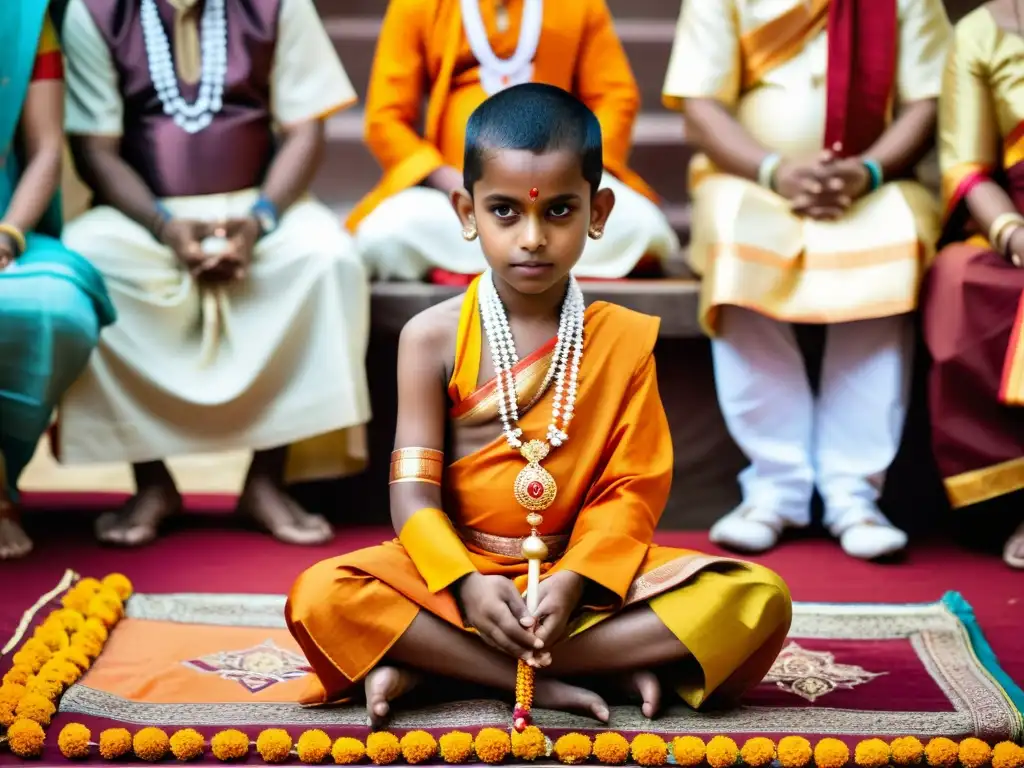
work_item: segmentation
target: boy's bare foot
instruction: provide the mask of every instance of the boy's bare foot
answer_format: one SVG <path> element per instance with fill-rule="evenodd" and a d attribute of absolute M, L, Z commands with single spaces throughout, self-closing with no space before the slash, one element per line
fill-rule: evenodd
<path fill-rule="evenodd" d="M 1013 568 L 1024 569 L 1024 522 L 1012 534 L 1005 543 L 1003 557 L 1006 564 Z"/>
<path fill-rule="evenodd" d="M 591 716 L 603 723 L 607 723 L 610 715 L 608 706 L 600 696 L 593 692 L 577 686 L 570 685 L 559 680 L 539 677 L 535 680 L 534 707 L 557 710 L 565 712 L 576 712 Z"/>
<path fill-rule="evenodd" d="M 333 539 L 333 529 L 323 517 L 306 512 L 274 482 L 269 477 L 249 476 L 238 502 L 237 511 L 250 517 L 261 527 L 270 532 L 275 538 L 286 543 L 301 545 L 315 545 L 324 543 Z"/>
<path fill-rule="evenodd" d="M 390 713 L 390 702 L 410 691 L 421 681 L 422 676 L 415 672 L 397 667 L 387 666 L 378 666 L 367 675 L 364 682 L 364 687 L 367 711 L 371 726 L 375 728 L 380 726 L 387 718 Z"/>
<path fill-rule="evenodd" d="M 661 684 L 656 674 L 648 670 L 641 670 L 626 675 L 623 680 L 629 694 L 639 697 L 642 703 L 641 710 L 645 717 L 652 718 L 658 714 L 661 706 Z"/>
<path fill-rule="evenodd" d="M 15 559 L 26 556 L 33 549 L 33 543 L 24 531 L 20 524 L 18 510 L 6 496 L 1 485 L 0 488 L 0 560 Z"/>
<path fill-rule="evenodd" d="M 105 513 L 97 519 L 95 529 L 98 540 L 104 543 L 122 546 L 140 546 L 152 542 L 157 536 L 161 523 L 170 516 L 180 513 L 182 508 L 182 498 L 173 485 L 158 484 L 143 487 L 118 511 Z"/>

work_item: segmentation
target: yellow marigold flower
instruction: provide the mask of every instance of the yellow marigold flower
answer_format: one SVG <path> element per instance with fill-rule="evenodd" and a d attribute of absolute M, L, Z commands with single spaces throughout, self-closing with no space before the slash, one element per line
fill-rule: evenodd
<path fill-rule="evenodd" d="M 895 765 L 904 766 L 918 764 L 922 761 L 924 754 L 924 746 L 918 738 L 912 737 L 902 737 L 894 739 L 890 745 L 890 749 L 892 760 Z"/>
<path fill-rule="evenodd" d="M 110 589 L 118 596 L 120 600 L 125 601 L 133 594 L 133 584 L 125 575 L 118 573 L 112 573 L 102 579 L 101 585 Z"/>
<path fill-rule="evenodd" d="M 187 761 L 197 759 L 202 755 L 206 745 L 205 738 L 194 729 L 188 728 L 174 732 L 169 739 L 169 748 L 172 755 L 179 761 Z"/>
<path fill-rule="evenodd" d="M 1024 765 L 1024 747 L 1018 745 L 1008 741 L 1004 741 L 997 744 L 993 747 L 991 760 L 992 768 L 1022 768 Z"/>
<path fill-rule="evenodd" d="M 296 743 L 297 754 L 301 762 L 309 764 L 320 764 L 331 751 L 332 743 L 330 738 L 324 731 L 317 729 L 303 731 Z"/>
<path fill-rule="evenodd" d="M 891 754 L 889 745 L 881 739 L 875 738 L 861 741 L 856 745 L 854 753 L 854 762 L 861 768 L 881 768 L 890 764 Z"/>
<path fill-rule="evenodd" d="M 0 688 L 0 704 L 5 703 L 15 707 L 22 698 L 23 698 L 27 691 L 26 685 L 14 683 L 5 683 Z"/>
<path fill-rule="evenodd" d="M 210 741 L 211 750 L 215 758 L 223 761 L 240 759 L 248 755 L 250 743 L 249 737 L 244 733 L 236 729 L 228 729 L 216 733 Z"/>
<path fill-rule="evenodd" d="M 266 763 L 281 763 L 289 757 L 293 743 L 291 735 L 285 729 L 274 728 L 261 731 L 256 740 L 256 750 Z"/>
<path fill-rule="evenodd" d="M 346 765 L 357 763 L 366 755 L 366 749 L 364 745 L 360 740 L 349 737 L 340 737 L 335 742 L 331 750 L 331 754 L 335 764 Z"/>
<path fill-rule="evenodd" d="M 80 630 L 84 625 L 85 621 L 85 617 L 81 612 L 67 609 L 61 609 L 55 611 L 47 618 L 46 623 L 55 622 L 62 626 L 66 633 L 70 634 Z"/>
<path fill-rule="evenodd" d="M 34 636 L 22 645 L 22 650 L 26 649 L 36 651 L 45 662 L 51 658 L 54 652 L 68 646 L 68 635 L 63 629 L 41 627 Z"/>
<path fill-rule="evenodd" d="M 990 746 L 986 742 L 973 737 L 963 739 L 960 743 L 958 752 L 959 760 L 963 768 L 980 768 L 990 763 L 992 751 Z"/>
<path fill-rule="evenodd" d="M 38 672 L 44 664 L 48 660 L 49 656 L 44 657 L 37 651 L 21 648 L 12 658 L 13 665 L 27 667 L 34 673 Z"/>
<path fill-rule="evenodd" d="M 77 591 L 90 596 L 100 590 L 102 586 L 101 582 L 97 579 L 93 577 L 85 577 L 78 580 L 72 587 L 72 591 Z"/>
<path fill-rule="evenodd" d="M 705 744 L 701 738 L 694 736 L 677 736 L 670 742 L 670 752 L 674 759 L 676 764 L 682 768 L 693 768 L 703 763 L 705 756 Z"/>
<path fill-rule="evenodd" d="M 26 692 L 38 695 L 43 697 L 50 701 L 56 701 L 64 689 L 63 684 L 58 681 L 37 677 L 32 677 L 28 682 L 26 686 Z"/>
<path fill-rule="evenodd" d="M 374 763 L 378 765 L 387 765 L 395 762 L 401 754 L 400 740 L 392 733 L 385 731 L 371 733 L 367 738 L 365 748 L 366 756 Z"/>
<path fill-rule="evenodd" d="M 634 761 L 640 765 L 647 766 L 661 766 L 667 761 L 667 744 L 659 735 L 648 733 L 642 733 L 634 737 L 630 745 L 630 750 Z"/>
<path fill-rule="evenodd" d="M 729 768 L 735 764 L 739 756 L 740 751 L 734 740 L 729 737 L 720 735 L 712 738 L 708 743 L 706 749 L 706 757 L 709 765 L 713 768 Z"/>
<path fill-rule="evenodd" d="M 77 587 L 68 591 L 61 599 L 62 606 L 66 609 L 80 612 L 85 614 L 87 608 L 90 600 L 93 593 L 77 589 Z"/>
<path fill-rule="evenodd" d="M 89 757 L 91 733 L 87 727 L 79 723 L 70 723 L 62 728 L 58 736 L 58 747 L 63 756 L 70 759 L 81 759 Z"/>
<path fill-rule="evenodd" d="M 442 735 L 439 740 L 439 751 L 442 758 L 445 762 L 454 764 L 466 762 L 473 755 L 473 738 L 468 732 L 454 731 Z"/>
<path fill-rule="evenodd" d="M 108 629 L 114 626 L 120 618 L 119 613 L 109 605 L 106 601 L 102 600 L 100 594 L 91 598 L 86 610 L 86 615 L 90 618 L 95 618 L 102 622 Z"/>
<path fill-rule="evenodd" d="M 437 742 L 433 736 L 424 730 L 415 730 L 406 733 L 400 740 L 400 747 L 403 758 L 410 764 L 419 764 L 431 759 L 436 755 L 438 747 Z"/>
<path fill-rule="evenodd" d="M 3 685 L 10 684 L 25 685 L 34 673 L 28 666 L 16 665 L 10 668 L 5 674 L 2 680 Z"/>
<path fill-rule="evenodd" d="M 15 710 L 15 705 L 7 702 L 0 702 L 0 726 L 7 728 L 16 721 Z"/>
<path fill-rule="evenodd" d="M 593 755 L 604 764 L 617 765 L 624 764 L 629 756 L 630 744 L 620 733 L 605 731 L 600 733 L 595 737 L 593 747 Z"/>
<path fill-rule="evenodd" d="M 89 669 L 91 662 L 86 653 L 80 647 L 69 647 L 55 654 L 55 658 L 72 664 L 83 672 Z"/>
<path fill-rule="evenodd" d="M 78 632 L 94 638 L 101 646 L 108 639 L 109 633 L 107 628 L 102 622 L 95 618 L 87 618 L 83 626 Z"/>
<path fill-rule="evenodd" d="M 508 732 L 495 728 L 483 728 L 476 736 L 474 742 L 474 748 L 478 758 L 485 763 L 498 763 L 505 759 L 511 750 L 510 738 Z"/>
<path fill-rule="evenodd" d="M 121 757 L 129 752 L 132 746 L 132 738 L 130 732 L 123 728 L 111 728 L 101 731 L 98 743 L 98 750 L 102 759 L 112 760 Z"/>
<path fill-rule="evenodd" d="M 951 768 L 956 765 L 959 759 L 959 749 L 957 744 L 948 738 L 940 737 L 929 740 L 924 753 L 927 764 L 933 768 L 938 768 L 941 766 L 945 768 Z"/>
<path fill-rule="evenodd" d="M 741 749 L 739 754 L 745 764 L 754 768 L 760 768 L 769 764 L 776 759 L 776 750 L 775 745 L 772 740 L 764 737 L 755 737 L 747 740 Z"/>
<path fill-rule="evenodd" d="M 593 747 L 589 736 L 575 732 L 566 734 L 557 739 L 553 747 L 553 753 L 559 761 L 568 764 L 577 764 L 586 761 L 592 753 Z"/>
<path fill-rule="evenodd" d="M 77 666 L 69 662 L 58 659 L 54 659 L 45 664 L 39 671 L 38 676 L 48 679 L 55 680 L 66 685 L 70 685 L 78 680 L 81 675 L 81 673 Z"/>
<path fill-rule="evenodd" d="M 150 762 L 156 762 L 162 759 L 169 750 L 169 739 L 167 735 L 162 729 L 154 727 L 146 727 L 136 733 L 132 742 L 133 751 L 139 759 Z"/>
<path fill-rule="evenodd" d="M 809 764 L 813 755 L 813 751 L 809 741 L 805 738 L 800 736 L 786 736 L 779 741 L 777 747 L 777 756 L 783 768 L 803 768 Z"/>
<path fill-rule="evenodd" d="M 95 637 L 87 633 L 83 630 L 74 634 L 71 638 L 70 645 L 75 648 L 79 648 L 91 659 L 98 657 L 102 650 L 102 643 L 96 640 Z"/>
<path fill-rule="evenodd" d="M 42 726 L 36 721 L 29 719 L 18 719 L 7 730 L 7 736 L 8 746 L 13 754 L 22 758 L 28 758 L 35 757 L 41 754 L 45 740 L 45 734 Z"/>
<path fill-rule="evenodd" d="M 54 703 L 48 699 L 38 694 L 26 693 L 17 706 L 15 710 L 17 717 L 35 721 L 43 726 L 48 726 L 52 717 L 56 711 Z"/>
<path fill-rule="evenodd" d="M 841 768 L 846 765 L 850 758 L 849 749 L 845 743 L 835 738 L 822 738 L 814 748 L 814 758 L 817 768 Z"/>
<path fill-rule="evenodd" d="M 547 741 L 543 733 L 536 726 L 530 725 L 521 732 L 513 731 L 511 735 L 511 748 L 513 756 L 522 760 L 534 760 L 547 754 Z"/>

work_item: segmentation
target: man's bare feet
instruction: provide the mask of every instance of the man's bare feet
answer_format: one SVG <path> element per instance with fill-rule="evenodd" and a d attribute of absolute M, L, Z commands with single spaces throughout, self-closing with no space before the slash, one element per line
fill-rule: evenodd
<path fill-rule="evenodd" d="M 258 525 L 271 533 L 275 538 L 286 543 L 301 545 L 316 545 L 330 541 L 333 537 L 333 530 L 328 522 L 321 516 L 308 513 L 270 478 L 249 476 L 238 502 L 237 511 L 252 518 Z"/>
<path fill-rule="evenodd" d="M 638 697 L 641 701 L 641 710 L 645 717 L 654 718 L 659 712 L 661 705 L 661 684 L 656 674 L 647 670 L 640 670 L 624 676 L 623 681 L 629 694 Z"/>
<path fill-rule="evenodd" d="M 410 670 L 389 666 L 378 666 L 367 675 L 364 681 L 364 687 L 367 711 L 371 726 L 375 728 L 383 724 L 390 714 L 390 703 L 418 685 L 423 676 Z"/>
<path fill-rule="evenodd" d="M 162 522 L 172 515 L 180 513 L 182 506 L 181 496 L 174 487 L 161 484 L 142 487 L 119 511 L 103 513 L 96 521 L 95 530 L 98 540 L 104 543 L 121 546 L 139 546 L 152 542 L 156 537 Z"/>
<path fill-rule="evenodd" d="M 1024 522 L 1010 535 L 1006 542 L 1003 553 L 1003 557 L 1006 564 L 1013 568 L 1020 569 L 1024 569 Z"/>
<path fill-rule="evenodd" d="M 20 524 L 18 510 L 8 498 L 0 487 L 0 560 L 15 559 L 26 556 L 33 549 L 33 543 L 24 531 Z"/>
<path fill-rule="evenodd" d="M 535 682 L 534 699 L 534 707 L 580 713 L 591 716 L 603 723 L 607 723 L 610 715 L 608 706 L 598 694 L 583 688 L 565 683 L 556 679 L 538 677 Z"/>

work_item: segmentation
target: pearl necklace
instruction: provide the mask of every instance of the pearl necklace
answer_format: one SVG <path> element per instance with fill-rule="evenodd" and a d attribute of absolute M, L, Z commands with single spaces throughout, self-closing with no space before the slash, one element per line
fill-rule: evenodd
<path fill-rule="evenodd" d="M 227 26 L 224 0 L 207 0 L 201 20 L 201 56 L 202 68 L 198 95 L 194 103 L 188 104 L 180 94 L 170 44 L 157 8 L 156 0 L 142 0 L 141 21 L 150 76 L 165 114 L 172 116 L 175 124 L 190 134 L 198 133 L 210 125 L 214 116 L 222 109 L 222 99 L 227 70 Z"/>
<path fill-rule="evenodd" d="M 489 270 L 479 279 L 479 302 L 482 322 L 494 365 L 498 407 L 504 436 L 509 447 L 519 451 L 528 463 L 516 478 L 514 492 L 518 502 L 533 513 L 545 509 L 556 499 L 557 487 L 553 477 L 539 464 L 553 448 L 558 447 L 568 440 L 567 428 L 574 415 L 578 377 L 583 345 L 584 298 L 576 280 L 571 277 L 561 311 L 557 338 L 550 365 L 540 392 L 544 392 L 554 380 L 554 392 L 551 418 L 544 441 L 534 439 L 522 443 L 522 430 L 518 425 L 519 414 L 513 369 L 519 360 L 505 309 L 493 283 L 493 273 Z"/>

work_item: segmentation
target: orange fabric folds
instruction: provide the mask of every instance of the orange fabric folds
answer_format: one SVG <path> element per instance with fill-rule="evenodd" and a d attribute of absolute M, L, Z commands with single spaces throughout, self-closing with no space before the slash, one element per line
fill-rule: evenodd
<path fill-rule="evenodd" d="M 446 588 L 459 579 L 476 570 L 468 555 L 466 548 L 455 531 L 448 517 L 439 509 L 425 508 L 417 511 L 404 525 L 399 534 L 399 540 L 425 581 L 430 593 L 436 593 Z"/>

